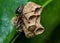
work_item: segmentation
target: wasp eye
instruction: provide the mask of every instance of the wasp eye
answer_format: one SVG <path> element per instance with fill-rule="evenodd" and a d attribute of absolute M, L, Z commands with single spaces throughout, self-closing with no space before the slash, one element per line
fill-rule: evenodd
<path fill-rule="evenodd" d="M 23 6 L 21 6 L 17 8 L 16 13 L 17 14 L 21 14 L 23 10 Z"/>

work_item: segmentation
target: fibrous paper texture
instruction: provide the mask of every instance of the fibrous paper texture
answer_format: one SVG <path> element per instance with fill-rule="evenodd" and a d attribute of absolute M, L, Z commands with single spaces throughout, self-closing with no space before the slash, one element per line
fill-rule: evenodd
<path fill-rule="evenodd" d="M 29 38 L 30 37 L 32 37 L 36 35 L 42 34 L 44 30 L 44 27 L 41 25 L 40 20 L 40 16 L 42 11 L 42 7 L 41 6 L 36 4 L 32 2 L 28 2 L 24 7 L 23 12 L 23 16 L 24 14 L 25 18 L 23 18 L 24 24 L 25 24 L 23 29 L 25 34 L 25 36 Z"/>

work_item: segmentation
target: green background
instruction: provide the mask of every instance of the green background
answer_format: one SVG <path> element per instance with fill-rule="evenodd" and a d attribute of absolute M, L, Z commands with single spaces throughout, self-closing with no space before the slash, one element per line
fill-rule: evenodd
<path fill-rule="evenodd" d="M 60 31 L 60 0 L 0 0 L 0 43 L 15 43 L 13 42 L 18 43 L 60 43 L 60 33 L 59 35 Z M 25 5 L 28 1 L 32 1 L 42 6 L 43 10 L 41 16 L 41 24 L 44 26 L 45 30 L 43 34 L 36 36 L 33 38 L 29 38 L 29 39 L 24 36 L 24 34 L 18 35 L 18 32 L 17 34 L 16 30 L 11 21 L 12 19 L 15 15 L 15 11 L 18 6 Z"/>

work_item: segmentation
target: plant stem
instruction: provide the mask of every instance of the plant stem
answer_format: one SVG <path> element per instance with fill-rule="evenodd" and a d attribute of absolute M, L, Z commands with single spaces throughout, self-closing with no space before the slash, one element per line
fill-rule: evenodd
<path fill-rule="evenodd" d="M 50 0 L 46 2 L 42 5 L 42 8 L 46 7 L 51 1 L 52 1 L 54 0 Z"/>
<path fill-rule="evenodd" d="M 19 35 L 18 33 L 15 38 L 10 42 L 13 43 L 14 43 L 17 38 Z"/>

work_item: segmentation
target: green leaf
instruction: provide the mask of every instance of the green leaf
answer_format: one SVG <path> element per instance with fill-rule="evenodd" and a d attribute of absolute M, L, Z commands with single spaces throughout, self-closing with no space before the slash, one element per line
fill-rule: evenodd
<path fill-rule="evenodd" d="M 12 24 L 11 20 L 13 16 L 14 18 L 15 15 L 15 11 L 18 6 L 26 4 L 27 0 L 17 0 L 19 1 L 15 0 L 0 0 L 0 43 L 9 43 L 16 33 L 16 31 L 13 25 Z"/>
<path fill-rule="evenodd" d="M 43 9 L 44 8 L 42 13 L 41 16 L 41 22 L 45 28 L 45 32 L 44 33 L 33 38 L 27 39 L 29 38 L 27 38 L 23 35 L 21 35 L 17 38 L 15 42 L 18 43 L 45 43 L 46 39 L 50 36 L 52 32 L 55 28 L 59 22 L 60 21 L 59 17 L 60 19 L 59 15 L 60 17 L 60 11 L 59 13 L 60 9 L 60 1 L 59 3 L 60 0 L 52 0 L 54 1 L 50 0 L 28 0 L 28 1 L 32 1 L 38 4 L 42 5 Z M 27 0 L 0 0 L 0 43 L 10 43 L 10 42 L 17 33 L 13 25 L 12 24 L 11 20 L 15 15 L 15 11 L 18 6 L 26 4 L 27 2 Z M 53 1 L 50 3 L 48 2 Z M 48 5 L 48 3 L 49 3 L 49 4 Z M 18 35 L 17 34 L 17 36 L 18 36 Z"/>

